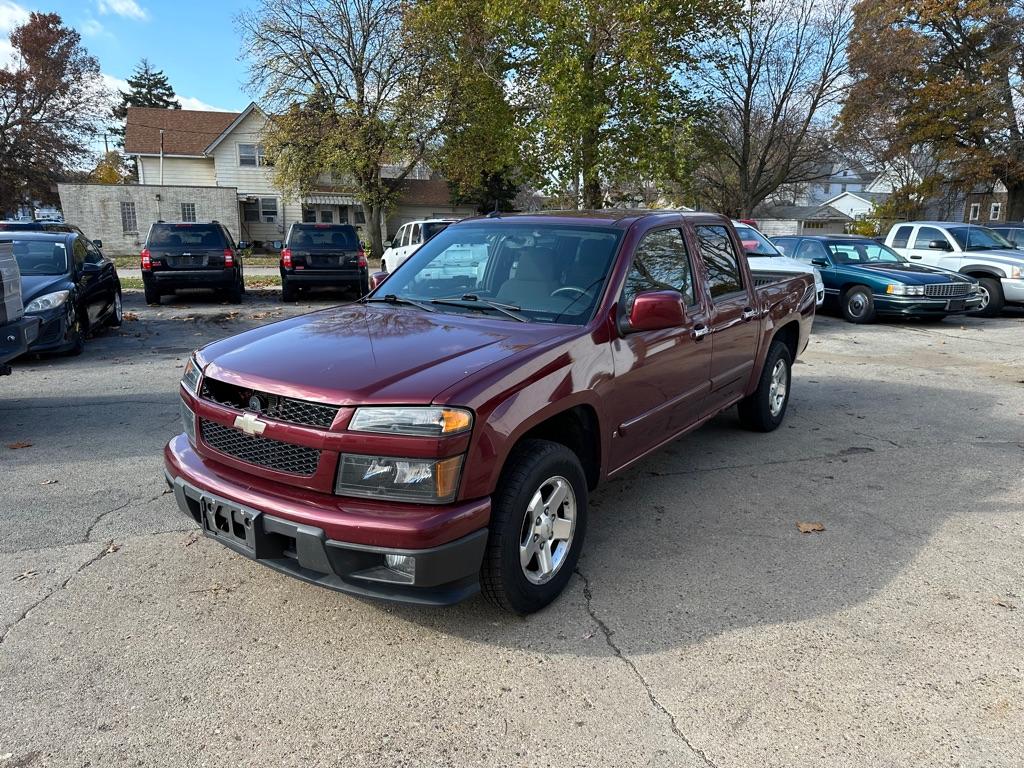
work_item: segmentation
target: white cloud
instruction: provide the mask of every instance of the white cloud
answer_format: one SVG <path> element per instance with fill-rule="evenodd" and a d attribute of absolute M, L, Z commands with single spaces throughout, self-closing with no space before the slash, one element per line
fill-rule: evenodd
<path fill-rule="evenodd" d="M 0 0 L 0 33 L 9 33 L 16 27 L 28 21 L 30 12 L 22 6 L 10 0 Z"/>
<path fill-rule="evenodd" d="M 144 20 L 148 18 L 148 13 L 134 0 L 97 0 L 97 8 L 101 14 L 110 14 L 140 20 Z"/>
<path fill-rule="evenodd" d="M 81 31 L 84 36 L 89 37 L 95 37 L 103 34 L 105 30 L 102 24 L 98 21 L 92 18 L 87 18 L 81 25 Z"/>
<path fill-rule="evenodd" d="M 187 96 L 176 94 L 176 98 L 180 101 L 182 108 L 188 110 L 215 111 L 230 111 L 209 104 L 195 97 Z M 127 81 L 105 73 L 103 73 L 102 77 L 105 87 L 113 93 L 116 101 L 119 99 L 116 92 L 119 91 L 127 92 L 129 88 Z"/>

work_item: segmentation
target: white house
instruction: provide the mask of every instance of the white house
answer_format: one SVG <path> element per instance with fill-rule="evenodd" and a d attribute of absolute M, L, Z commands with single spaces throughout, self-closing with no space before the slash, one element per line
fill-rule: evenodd
<path fill-rule="evenodd" d="M 858 191 L 856 192 L 844 192 L 824 202 L 823 205 L 830 206 L 855 220 L 862 220 L 870 217 L 877 206 L 885 202 L 890 195 L 886 192 L 876 192 Z"/>
<path fill-rule="evenodd" d="M 318 187 L 300 199 L 289 199 L 273 184 L 272 169 L 266 162 L 261 141 L 268 117 L 255 103 L 239 113 L 149 108 L 128 108 L 124 150 L 138 162 L 138 185 L 59 184 L 65 218 L 104 242 L 108 252 L 134 252 L 140 247 L 153 220 L 200 221 L 215 219 L 225 224 L 237 239 L 261 244 L 281 240 L 292 222 L 351 223 L 361 230 L 365 224 L 363 210 L 349 186 L 324 177 Z M 384 239 L 406 222 L 419 218 L 461 218 L 475 213 L 473 206 L 451 205 L 447 183 L 421 166 L 403 182 L 401 199 L 383 223 Z M 393 169 L 384 169 L 383 176 L 396 175 Z"/>

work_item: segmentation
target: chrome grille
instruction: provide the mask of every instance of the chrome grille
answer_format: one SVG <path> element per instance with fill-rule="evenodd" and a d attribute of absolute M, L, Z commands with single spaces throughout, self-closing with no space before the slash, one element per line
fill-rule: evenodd
<path fill-rule="evenodd" d="M 252 398 L 257 398 L 260 406 L 258 412 L 263 416 L 280 421 L 324 429 L 330 428 L 338 412 L 339 407 L 290 398 L 241 387 L 214 379 L 204 377 L 201 387 L 200 396 L 215 403 L 240 410 L 258 411 L 251 404 Z"/>
<path fill-rule="evenodd" d="M 957 282 L 955 283 L 939 283 L 927 284 L 924 286 L 925 296 L 941 298 L 960 297 L 968 295 L 971 289 L 971 284 L 966 282 Z"/>
<path fill-rule="evenodd" d="M 321 453 L 320 450 L 267 438 L 248 435 L 238 430 L 204 419 L 200 419 L 200 429 L 203 442 L 213 449 L 247 463 L 286 473 L 308 477 L 316 473 Z"/>

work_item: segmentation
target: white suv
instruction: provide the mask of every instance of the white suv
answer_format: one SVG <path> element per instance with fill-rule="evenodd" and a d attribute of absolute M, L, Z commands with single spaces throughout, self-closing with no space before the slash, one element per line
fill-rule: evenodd
<path fill-rule="evenodd" d="M 398 268 L 402 263 L 424 243 L 456 221 L 455 219 L 426 219 L 407 223 L 401 226 L 392 240 L 387 243 L 381 262 L 381 271 L 391 272 Z"/>
<path fill-rule="evenodd" d="M 741 221 L 732 221 L 746 253 L 750 270 L 755 273 L 762 272 L 809 273 L 814 274 L 816 301 L 817 306 L 821 306 L 825 296 L 822 276 L 818 269 L 806 263 L 787 256 L 758 230 L 749 224 Z"/>

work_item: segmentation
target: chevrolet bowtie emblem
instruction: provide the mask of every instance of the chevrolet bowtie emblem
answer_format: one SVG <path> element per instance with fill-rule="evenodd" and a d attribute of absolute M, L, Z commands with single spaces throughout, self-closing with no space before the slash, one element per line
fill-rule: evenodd
<path fill-rule="evenodd" d="M 236 417 L 234 421 L 234 426 L 249 435 L 261 435 L 264 431 L 266 427 L 266 423 L 262 421 L 253 413 L 247 412 L 240 416 Z"/>

